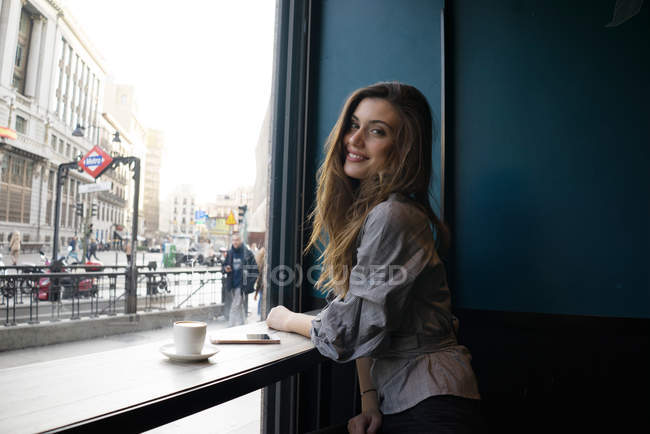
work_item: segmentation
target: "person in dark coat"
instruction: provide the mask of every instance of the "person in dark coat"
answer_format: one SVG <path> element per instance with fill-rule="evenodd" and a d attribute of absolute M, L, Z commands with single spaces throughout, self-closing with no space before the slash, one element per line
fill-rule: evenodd
<path fill-rule="evenodd" d="M 226 300 L 224 300 L 224 312 L 230 326 L 240 325 L 245 323 L 246 313 L 245 300 L 248 295 L 254 291 L 254 286 L 258 276 L 258 269 L 254 254 L 250 249 L 242 243 L 241 237 L 238 233 L 232 234 L 232 246 L 228 251 L 223 264 L 223 268 L 225 272 L 224 287 Z"/>

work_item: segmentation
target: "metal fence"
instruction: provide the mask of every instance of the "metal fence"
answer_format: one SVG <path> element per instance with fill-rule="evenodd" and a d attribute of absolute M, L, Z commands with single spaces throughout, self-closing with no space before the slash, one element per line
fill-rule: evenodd
<path fill-rule="evenodd" d="M 74 320 L 83 317 L 98 317 L 102 315 L 116 315 L 124 311 L 129 280 L 128 268 L 124 266 L 80 266 L 66 266 L 64 272 L 52 272 L 49 266 L 10 266 L 0 267 L 0 312 L 5 326 L 12 326 L 22 323 L 36 324 L 42 321 L 58 321 L 66 318 Z M 220 266 L 212 267 L 174 268 L 156 270 L 152 267 L 138 265 L 136 273 L 138 311 L 178 309 L 222 303 L 222 275 Z"/>

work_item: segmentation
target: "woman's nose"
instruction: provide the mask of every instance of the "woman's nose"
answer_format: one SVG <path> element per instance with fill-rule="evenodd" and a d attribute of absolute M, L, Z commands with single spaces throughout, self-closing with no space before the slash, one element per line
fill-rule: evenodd
<path fill-rule="evenodd" d="M 363 133 L 361 129 L 357 129 L 357 130 L 351 132 L 351 134 L 348 139 L 348 143 L 355 146 L 359 147 L 363 145 Z"/>

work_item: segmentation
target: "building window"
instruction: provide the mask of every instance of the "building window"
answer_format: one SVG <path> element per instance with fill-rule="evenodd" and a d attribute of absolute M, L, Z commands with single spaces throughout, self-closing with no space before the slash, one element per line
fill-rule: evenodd
<path fill-rule="evenodd" d="M 57 142 L 57 137 L 55 135 L 51 135 L 51 141 L 50 139 L 51 147 L 55 150 L 56 150 Z"/>
<path fill-rule="evenodd" d="M 20 67 L 22 63 L 23 57 L 24 47 L 20 44 L 17 45 L 15 60 L 15 65 L 16 67 Z"/>
<path fill-rule="evenodd" d="M 49 172 L 47 184 L 47 202 L 45 216 L 45 223 L 49 225 L 52 223 L 52 218 L 54 198 L 54 181 L 55 173 L 52 169 Z"/>
<path fill-rule="evenodd" d="M 25 134 L 27 133 L 27 120 L 24 118 L 18 115 L 16 115 L 16 131 L 20 133 Z"/>
<path fill-rule="evenodd" d="M 31 202 L 33 167 L 33 162 L 18 156 L 12 155 L 7 155 L 3 158 L 2 165 L 2 174 L 0 177 L 0 221 L 5 221 L 19 223 L 30 223 Z"/>
<path fill-rule="evenodd" d="M 22 80 L 20 76 L 14 75 L 12 81 L 12 86 L 17 89 L 22 87 Z"/>
<path fill-rule="evenodd" d="M 19 93 L 24 94 L 25 90 L 25 82 L 27 66 L 27 60 L 31 35 L 32 23 L 29 13 L 23 8 L 21 12 L 17 44 L 16 48 L 14 69 L 13 74 L 13 86 L 17 89 Z"/>
<path fill-rule="evenodd" d="M 65 155 L 68 157 L 70 157 L 71 149 L 71 147 L 70 143 L 66 143 L 66 150 Z"/>

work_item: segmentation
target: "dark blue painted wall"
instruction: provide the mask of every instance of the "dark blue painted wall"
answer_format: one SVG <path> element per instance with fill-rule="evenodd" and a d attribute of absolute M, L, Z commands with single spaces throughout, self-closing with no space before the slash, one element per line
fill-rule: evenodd
<path fill-rule="evenodd" d="M 308 134 L 309 146 L 307 158 L 308 183 L 307 187 L 308 203 L 314 201 L 316 171 L 324 157 L 324 144 L 331 129 L 334 125 L 346 98 L 358 88 L 381 81 L 399 81 L 416 86 L 427 97 L 433 113 L 435 130 L 439 131 L 441 114 L 441 1 L 413 0 L 406 2 L 390 0 L 327 0 L 314 3 L 315 13 L 312 33 L 311 72 L 312 87 L 308 119 Z M 433 176 L 431 191 L 439 206 L 441 187 L 440 178 L 441 154 L 439 134 L 436 134 L 433 153 Z"/>
<path fill-rule="evenodd" d="M 323 145 L 338 116 L 347 96 L 358 88 L 377 82 L 395 80 L 416 86 L 425 94 L 432 108 L 437 129 L 440 121 L 441 60 L 440 13 L 441 1 L 417 0 L 402 2 L 391 0 L 328 0 L 315 3 L 317 20 L 314 40 L 312 65 L 316 85 L 313 90 L 315 99 L 310 108 L 310 143 L 312 164 L 317 165 L 323 158 Z M 434 152 L 434 170 L 440 175 L 440 141 L 436 140 Z M 436 179 L 436 191 L 440 190 L 440 181 Z"/>
<path fill-rule="evenodd" d="M 640 14 L 617 28 L 604 28 L 612 16 L 616 0 L 467 2 L 454 1 L 453 36 L 454 101 L 454 144 L 448 143 L 448 152 L 453 152 L 453 195 L 455 247 L 454 276 L 457 306 L 468 308 L 650 318 L 649 241 L 650 157 L 650 6 L 647 1 Z"/>

